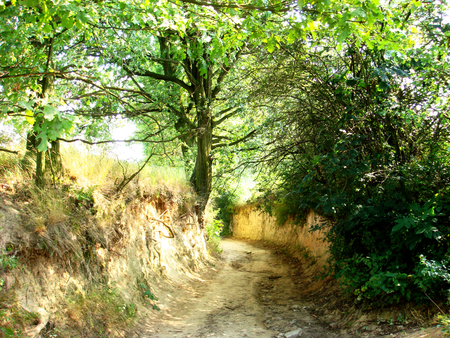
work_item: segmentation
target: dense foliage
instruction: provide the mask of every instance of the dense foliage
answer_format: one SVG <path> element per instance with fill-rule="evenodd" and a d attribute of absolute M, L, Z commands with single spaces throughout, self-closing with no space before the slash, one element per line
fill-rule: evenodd
<path fill-rule="evenodd" d="M 450 123 L 446 112 L 448 108 L 448 59 L 437 49 L 410 49 L 405 53 L 390 53 L 349 42 L 341 51 L 331 48 L 317 48 L 315 52 L 305 50 L 301 44 L 287 48 L 275 58 L 269 57 L 274 67 L 268 78 L 284 78 L 274 87 L 267 83 L 267 77 L 260 77 L 261 95 L 278 107 L 278 112 L 271 121 L 270 130 L 273 135 L 263 158 L 280 176 L 276 191 L 283 206 L 282 212 L 300 219 L 309 208 L 329 217 L 331 224 L 328 239 L 330 239 L 333 269 L 344 285 L 360 299 L 368 299 L 383 304 L 413 299 L 419 301 L 448 296 L 450 277 L 448 266 L 450 255 L 449 185 L 450 181 L 448 144 Z M 268 85 L 270 96 L 266 92 Z"/>

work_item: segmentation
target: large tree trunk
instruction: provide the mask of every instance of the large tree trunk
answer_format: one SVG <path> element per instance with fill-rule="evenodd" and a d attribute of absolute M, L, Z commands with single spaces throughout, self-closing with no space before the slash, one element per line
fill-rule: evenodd
<path fill-rule="evenodd" d="M 54 179 L 62 177 L 62 173 L 63 171 L 60 148 L 60 142 L 61 141 L 57 140 L 51 142 L 51 148 L 49 153 L 50 157 L 49 159 L 49 163 L 48 163 L 51 168 Z"/>
<path fill-rule="evenodd" d="M 36 150 L 37 154 L 36 161 L 35 184 L 42 189 L 45 185 L 45 178 L 46 156 L 46 152 L 40 152 Z M 55 78 L 54 75 L 44 75 L 41 82 L 42 90 L 41 95 L 40 93 L 41 98 L 47 98 L 53 95 L 54 91 L 54 82 Z M 52 63 L 53 45 L 53 37 L 50 41 L 48 48 L 46 71 L 50 69 Z M 43 117 L 36 119 L 36 123 L 43 123 Z M 37 142 L 35 142 L 35 146 L 38 146 Z"/>
<path fill-rule="evenodd" d="M 37 158 L 36 157 L 36 136 L 34 132 L 35 131 L 31 131 L 27 133 L 26 147 L 26 151 L 21 161 L 22 168 L 25 170 L 30 170 L 32 166 L 32 160 Z"/>
<path fill-rule="evenodd" d="M 186 173 L 190 173 L 193 175 L 195 171 L 194 167 L 195 165 L 196 159 L 193 158 L 192 149 L 196 143 L 196 138 L 194 134 L 186 134 L 190 128 L 187 122 L 180 117 L 175 125 L 175 129 L 181 134 L 180 140 L 182 141 L 181 148 L 182 156 L 184 164 L 184 168 Z M 192 183 L 194 180 L 194 176 L 192 175 L 190 179 Z"/>
<path fill-rule="evenodd" d="M 35 183 L 37 187 L 42 188 L 45 186 L 45 166 L 46 162 L 45 157 L 45 152 L 37 152 L 36 161 L 36 162 Z"/>
<path fill-rule="evenodd" d="M 198 218 L 200 226 L 204 227 L 204 219 L 206 207 L 209 199 L 212 187 L 212 159 L 211 155 L 212 139 L 212 118 L 210 109 L 204 106 L 199 108 L 199 118 L 198 122 L 199 126 L 199 130 L 197 138 L 197 156 L 194 175 L 194 185 L 198 198 Z"/>

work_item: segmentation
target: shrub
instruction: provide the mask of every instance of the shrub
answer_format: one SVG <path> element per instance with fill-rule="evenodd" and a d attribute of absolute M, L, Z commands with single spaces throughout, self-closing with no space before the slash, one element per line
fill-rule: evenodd
<path fill-rule="evenodd" d="M 223 236 L 227 236 L 231 235 L 231 226 L 233 215 L 236 214 L 234 210 L 237 204 L 239 199 L 238 195 L 235 192 L 223 191 L 218 194 L 218 196 L 214 198 L 214 202 L 215 206 L 218 210 L 216 217 L 220 222 L 219 228 L 221 228 L 220 235 Z"/>
<path fill-rule="evenodd" d="M 223 252 L 222 251 L 220 247 L 220 236 L 223 226 L 223 224 L 221 220 L 215 220 L 215 218 L 212 222 L 208 222 L 205 227 L 207 234 L 208 240 L 207 242 L 210 253 L 214 254 Z"/>

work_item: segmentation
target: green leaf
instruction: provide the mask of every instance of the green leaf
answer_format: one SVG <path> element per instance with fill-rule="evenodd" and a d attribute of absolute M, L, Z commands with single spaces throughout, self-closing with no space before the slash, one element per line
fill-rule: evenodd
<path fill-rule="evenodd" d="M 48 105 L 49 106 L 45 106 L 43 110 L 44 117 L 46 120 L 51 121 L 53 120 L 55 116 L 59 115 L 59 111 L 56 107 Z"/>
<path fill-rule="evenodd" d="M 83 24 L 86 24 L 90 19 L 89 15 L 84 12 L 81 12 L 81 11 L 77 13 L 76 17 L 79 22 Z"/>
<path fill-rule="evenodd" d="M 70 133 L 72 130 L 74 126 L 72 121 L 66 119 L 62 119 L 61 124 L 62 122 L 62 127 L 64 131 Z"/>
<path fill-rule="evenodd" d="M 46 151 L 48 148 L 48 140 L 46 132 L 42 131 L 37 137 L 39 139 L 41 139 L 41 141 L 37 148 L 37 149 L 39 152 Z"/>
<path fill-rule="evenodd" d="M 33 110 L 33 107 L 35 103 L 34 101 L 21 101 L 17 104 L 23 108 L 24 108 L 28 110 Z"/>
<path fill-rule="evenodd" d="M 66 17 L 63 17 L 61 22 L 63 27 L 68 29 L 72 28 L 74 24 L 74 20 L 70 17 L 68 16 L 64 16 Z"/>
<path fill-rule="evenodd" d="M 340 32 L 338 36 L 338 42 L 343 42 L 351 33 L 350 27 L 346 24 L 347 25 L 342 26 Z"/>
<path fill-rule="evenodd" d="M 47 33 L 51 33 L 53 31 L 53 27 L 50 25 L 52 24 L 46 23 L 43 28 L 43 32 Z"/>
<path fill-rule="evenodd" d="M 413 216 L 407 216 L 396 220 L 397 225 L 392 228 L 391 233 L 397 232 L 403 228 L 407 228 L 408 229 L 412 227 L 415 223 L 415 217 Z"/>
<path fill-rule="evenodd" d="M 268 52 L 271 53 L 275 50 L 275 44 L 274 40 L 269 40 L 266 47 Z"/>
<path fill-rule="evenodd" d="M 287 39 L 288 44 L 291 44 L 296 41 L 297 37 L 297 33 L 295 29 L 291 29 L 289 32 Z"/>
<path fill-rule="evenodd" d="M 388 90 L 390 87 L 389 83 L 385 81 L 381 81 L 379 84 L 379 88 L 383 90 Z"/>

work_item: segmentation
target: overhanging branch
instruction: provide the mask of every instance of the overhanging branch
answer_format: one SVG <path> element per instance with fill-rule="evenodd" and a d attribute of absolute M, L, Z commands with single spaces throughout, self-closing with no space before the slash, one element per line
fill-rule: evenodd
<path fill-rule="evenodd" d="M 14 154 L 19 154 L 19 152 L 17 151 L 15 151 L 3 148 L 0 148 L 0 151 Z"/>
<path fill-rule="evenodd" d="M 212 146 L 212 149 L 215 149 L 223 147 L 233 146 L 240 143 L 245 141 L 253 137 L 256 132 L 256 130 L 254 130 L 245 136 L 235 141 L 230 143 L 226 143 L 218 144 Z"/>
<path fill-rule="evenodd" d="M 142 139 L 138 139 L 120 140 L 112 140 L 94 141 L 90 141 L 78 138 L 76 139 L 70 139 L 70 140 L 62 138 L 58 138 L 58 140 L 69 143 L 77 142 L 81 142 L 86 144 L 93 145 L 112 143 L 131 143 L 135 142 L 148 143 L 168 143 L 187 135 L 190 135 L 190 133 L 186 133 L 178 135 L 169 139 L 161 140 L 162 141 L 148 140 L 148 138 L 160 134 L 160 132 L 157 133 Z"/>
<path fill-rule="evenodd" d="M 134 75 L 153 78 L 153 79 L 157 80 L 161 80 L 174 83 L 178 85 L 189 92 L 189 93 L 193 93 L 194 92 L 194 88 L 178 78 L 173 76 L 165 75 L 149 71 L 138 71 L 129 69 L 126 65 L 123 65 L 126 71 Z"/>
<path fill-rule="evenodd" d="M 185 3 L 189 3 L 201 6 L 209 6 L 215 8 L 227 8 L 247 10 L 257 10 L 261 11 L 280 12 L 285 12 L 290 10 L 290 6 L 293 3 L 289 1 L 282 2 L 278 5 L 268 6 L 260 6 L 248 4 L 226 3 L 212 2 L 208 1 L 190 0 L 181 0 Z M 176 3 L 172 1 L 168 2 Z"/>
<path fill-rule="evenodd" d="M 227 114 L 218 120 L 217 121 L 213 121 L 213 127 L 215 127 L 219 125 L 231 117 L 237 114 L 240 110 L 239 108 L 236 108 L 236 110 L 232 112 Z M 233 109 L 235 108 L 229 108 L 224 110 L 220 113 L 224 113 Z"/>

